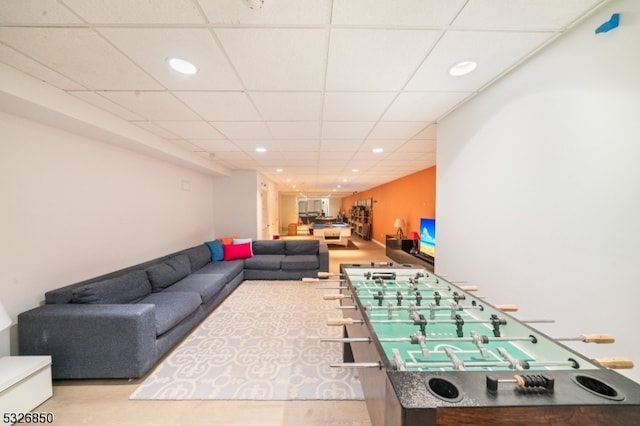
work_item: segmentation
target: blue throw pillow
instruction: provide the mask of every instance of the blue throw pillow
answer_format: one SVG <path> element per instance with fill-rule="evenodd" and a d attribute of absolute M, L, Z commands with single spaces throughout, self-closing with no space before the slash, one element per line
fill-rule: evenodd
<path fill-rule="evenodd" d="M 224 259 L 223 242 L 221 241 L 215 240 L 217 241 L 212 241 L 204 243 L 208 246 L 208 247 L 211 252 L 211 255 L 212 261 L 221 261 Z"/>

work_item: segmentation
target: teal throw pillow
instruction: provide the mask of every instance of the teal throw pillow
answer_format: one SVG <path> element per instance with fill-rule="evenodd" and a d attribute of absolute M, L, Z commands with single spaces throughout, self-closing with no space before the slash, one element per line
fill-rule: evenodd
<path fill-rule="evenodd" d="M 224 256 L 223 243 L 222 241 L 217 240 L 215 241 L 210 241 L 205 243 L 208 247 L 211 253 L 212 262 L 213 261 L 220 261 L 224 260 Z"/>

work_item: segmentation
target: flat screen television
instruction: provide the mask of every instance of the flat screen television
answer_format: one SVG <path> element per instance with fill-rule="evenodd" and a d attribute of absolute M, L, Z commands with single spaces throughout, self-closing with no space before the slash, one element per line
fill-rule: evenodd
<path fill-rule="evenodd" d="M 435 258 L 436 224 L 436 220 L 432 218 L 420 218 L 420 230 L 419 234 L 420 240 L 419 250 L 420 254 L 434 258 Z"/>

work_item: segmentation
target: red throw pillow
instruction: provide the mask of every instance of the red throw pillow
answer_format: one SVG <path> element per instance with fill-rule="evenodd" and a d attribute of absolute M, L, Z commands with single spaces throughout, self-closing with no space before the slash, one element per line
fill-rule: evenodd
<path fill-rule="evenodd" d="M 227 261 L 239 259 L 244 259 L 252 257 L 251 248 L 251 243 L 247 243 L 235 244 L 223 244 L 224 254 L 224 260 Z"/>

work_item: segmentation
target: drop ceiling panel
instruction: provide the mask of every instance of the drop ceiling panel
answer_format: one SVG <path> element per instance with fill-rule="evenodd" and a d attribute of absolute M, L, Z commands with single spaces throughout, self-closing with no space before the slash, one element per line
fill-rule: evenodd
<path fill-rule="evenodd" d="M 214 30 L 245 85 L 250 90 L 273 90 L 277 91 L 288 90 L 316 91 L 323 89 L 324 75 L 324 62 L 327 40 L 326 30 L 320 29 L 259 29 L 255 28 L 239 29 L 227 29 L 223 28 Z"/>
<path fill-rule="evenodd" d="M 112 113 L 126 120 L 130 121 L 141 120 L 145 118 L 129 110 L 124 108 L 119 105 L 95 92 L 85 91 L 71 91 L 70 94 L 85 101 L 86 102 L 101 109 Z"/>
<path fill-rule="evenodd" d="M 320 126 L 319 121 L 289 121 L 285 122 L 274 121 L 266 123 L 274 139 L 301 139 L 299 140 L 319 138 L 320 133 Z"/>
<path fill-rule="evenodd" d="M 271 137 L 269 131 L 263 122 L 213 122 L 214 127 L 220 131 L 224 136 L 232 140 L 251 139 L 270 139 Z"/>
<path fill-rule="evenodd" d="M 340 152 L 340 155 L 345 155 L 341 152 L 353 152 L 357 151 L 359 147 L 362 143 L 362 139 L 323 139 L 320 144 L 320 148 L 322 152 Z"/>
<path fill-rule="evenodd" d="M 61 74 L 17 51 L 0 43 L 0 61 L 24 72 L 42 81 L 44 81 L 62 90 L 82 90 L 84 87 Z M 3 31 L 0 28 L 0 33 Z"/>
<path fill-rule="evenodd" d="M 165 87 L 174 90 L 243 90 L 242 85 L 209 30 L 205 29 L 142 28 L 104 28 L 98 30 L 102 35 Z M 176 57 L 187 60 L 192 63 L 199 69 L 195 75 L 182 75 L 168 66 L 168 58 Z"/>
<path fill-rule="evenodd" d="M 238 152 L 239 150 L 236 144 L 228 140 L 224 140 L 218 139 L 214 140 L 204 139 L 193 139 L 189 140 L 192 144 L 205 151 L 212 152 L 217 156 L 221 152 Z"/>
<path fill-rule="evenodd" d="M 114 91 L 112 92 L 100 92 L 101 95 L 109 99 L 123 108 L 133 111 L 148 120 L 155 121 L 164 121 L 177 120 L 194 121 L 201 118 L 182 103 L 171 94 L 167 92 L 143 91 L 144 92 L 124 91 Z"/>
<path fill-rule="evenodd" d="M 407 0 L 399 1 L 377 0 L 334 0 L 333 14 L 332 19 L 334 24 L 351 26 L 356 25 L 376 25 L 396 27 L 408 26 L 413 27 L 422 27 L 445 26 L 449 25 L 467 0 Z"/>
<path fill-rule="evenodd" d="M 59 0 L 90 23 L 115 24 L 201 24 L 206 23 L 206 19 L 201 15 L 195 3 L 190 0 L 163 0 L 143 1 L 121 0 Z"/>
<path fill-rule="evenodd" d="M 261 120 L 260 116 L 247 96 L 242 92 L 189 91 L 189 92 L 178 91 L 174 93 L 178 98 L 207 121 L 252 121 Z"/>
<path fill-rule="evenodd" d="M 367 139 L 391 139 L 400 138 L 409 139 L 423 130 L 429 123 L 421 121 L 417 122 L 407 121 L 400 122 L 398 121 L 385 121 L 377 123 L 377 124 Z"/>
<path fill-rule="evenodd" d="M 159 126 L 153 122 L 149 121 L 132 121 L 130 122 L 140 127 L 161 138 L 169 140 L 174 140 L 180 137 L 174 134 Z"/>
<path fill-rule="evenodd" d="M 400 94 L 389 109 L 384 115 L 383 120 L 394 121 L 399 121 L 403 120 L 410 121 L 422 121 L 426 122 L 433 121 L 441 117 L 443 113 L 448 111 L 464 99 L 469 96 L 469 93 L 461 92 L 405 92 Z"/>
<path fill-rule="evenodd" d="M 407 86 L 407 90 L 436 91 L 472 91 L 481 87 L 493 79 L 511 65 L 522 59 L 532 51 L 552 37 L 554 33 L 544 32 L 488 32 L 466 31 L 448 31 L 438 45 L 416 73 Z M 473 73 L 458 77 L 450 76 L 448 72 L 450 67 L 463 60 L 473 60 L 479 65 Z"/>
<path fill-rule="evenodd" d="M 314 152 L 318 150 L 319 143 L 319 139 L 311 139 L 307 140 L 301 139 L 294 139 L 288 140 L 279 140 L 276 142 L 279 150 L 284 152 L 307 151 L 312 151 Z"/>
<path fill-rule="evenodd" d="M 89 89 L 110 90 L 148 90 L 161 89 L 160 85 L 147 75 L 138 67 L 93 31 L 85 28 L 31 28 L 5 27 L 0 29 L 0 40 L 10 46 L 21 51 L 33 59 Z"/>
<path fill-rule="evenodd" d="M 250 96 L 257 108 L 261 116 L 266 120 L 270 120 L 274 121 L 283 120 L 289 121 L 294 120 L 320 120 L 322 108 L 322 96 L 321 92 L 252 92 Z"/>
<path fill-rule="evenodd" d="M 224 139 L 224 136 L 217 130 L 210 125 L 210 123 L 203 121 L 156 121 L 156 124 L 179 136 L 186 139 Z"/>
<path fill-rule="evenodd" d="M 257 24 L 280 25 L 320 25 L 328 23 L 331 10 L 329 0 L 266 0 L 265 7 L 251 9 L 247 0 L 198 0 L 209 21 L 214 24 L 239 25 L 253 25 Z"/>
<path fill-rule="evenodd" d="M 375 124 L 374 122 L 360 122 L 324 121 L 322 128 L 322 132 L 323 138 L 332 139 L 338 139 L 342 138 L 347 139 L 358 139 L 362 140 L 367 137 L 367 136 Z"/>
<path fill-rule="evenodd" d="M 436 41 L 439 31 L 393 30 L 371 30 L 367 29 L 357 30 L 333 29 L 331 33 L 331 40 L 328 60 L 326 89 L 332 91 L 393 91 L 401 89 Z"/>
<path fill-rule="evenodd" d="M 408 153 L 410 154 L 415 153 L 434 152 L 436 149 L 436 140 L 411 140 L 398 147 L 395 153 Z M 410 159 L 410 156 L 405 158 Z"/>
<path fill-rule="evenodd" d="M 327 92 L 324 97 L 324 106 L 323 119 L 330 121 L 377 121 L 388 107 L 396 95 L 396 92 Z"/>
<path fill-rule="evenodd" d="M 575 17 L 581 15 L 594 6 L 604 1 L 600 0 L 511 0 L 507 1 L 501 0 L 472 0 L 466 5 L 453 23 L 453 27 L 492 28 L 497 29 L 561 29 Z"/>
<path fill-rule="evenodd" d="M 67 9 L 59 4 L 56 0 L 34 0 L 24 1 L 16 0 L 12 1 L 4 0 L 0 11 L 0 23 L 45 24 L 82 23 L 82 20 L 76 16 Z"/>

